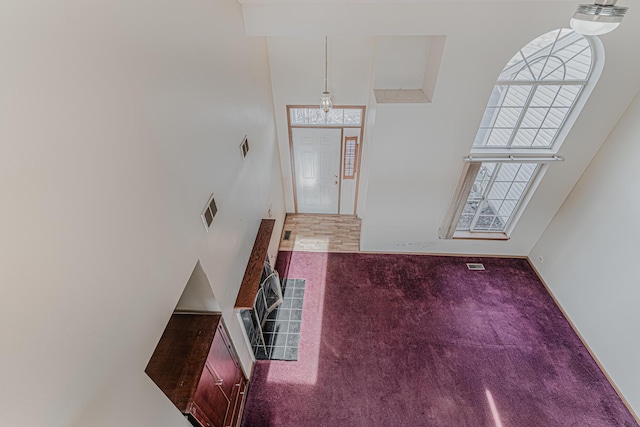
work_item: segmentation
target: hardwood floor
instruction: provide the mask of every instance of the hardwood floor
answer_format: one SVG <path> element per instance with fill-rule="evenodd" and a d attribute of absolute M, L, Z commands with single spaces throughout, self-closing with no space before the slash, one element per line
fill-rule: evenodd
<path fill-rule="evenodd" d="M 345 215 L 288 214 L 287 213 L 279 250 L 288 251 L 335 252 L 359 252 L 359 247 L 361 220 L 355 216 Z"/>

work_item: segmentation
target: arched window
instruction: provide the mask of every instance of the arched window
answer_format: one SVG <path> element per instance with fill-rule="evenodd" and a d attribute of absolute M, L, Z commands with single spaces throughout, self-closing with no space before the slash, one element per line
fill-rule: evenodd
<path fill-rule="evenodd" d="M 583 36 L 567 28 L 550 32 L 539 37 L 522 48 L 508 63 L 499 76 L 490 98 L 473 145 L 474 149 L 481 148 L 551 148 L 556 141 L 558 133 L 590 77 L 593 60 L 593 51 L 591 43 Z"/>
<path fill-rule="evenodd" d="M 569 128 L 579 112 L 578 101 L 591 90 L 590 81 L 597 79 L 594 65 L 596 57 L 592 42 L 580 34 L 568 29 L 558 29 L 540 36 L 518 51 L 501 72 L 492 92 L 473 144 L 470 156 L 447 218 L 441 230 L 441 238 L 472 237 L 471 233 L 500 233 L 494 238 L 504 238 L 507 231 L 513 228 L 515 218 L 523 207 L 523 202 L 544 165 L 558 159 L 557 152 Z"/>

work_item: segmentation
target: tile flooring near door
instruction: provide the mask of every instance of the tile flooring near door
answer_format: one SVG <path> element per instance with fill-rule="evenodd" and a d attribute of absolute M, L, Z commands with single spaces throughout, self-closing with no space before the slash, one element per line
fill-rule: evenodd
<path fill-rule="evenodd" d="M 361 221 L 358 217 L 351 215 L 298 214 L 287 214 L 279 249 L 283 251 L 339 252 L 359 252 Z"/>

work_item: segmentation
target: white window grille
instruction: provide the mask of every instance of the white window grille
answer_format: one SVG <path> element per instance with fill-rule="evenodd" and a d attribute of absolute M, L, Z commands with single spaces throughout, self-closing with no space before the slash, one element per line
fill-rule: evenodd
<path fill-rule="evenodd" d="M 518 213 L 523 209 L 528 192 L 535 190 L 536 177 L 540 172 L 543 164 L 562 159 L 555 155 L 563 141 L 563 128 L 569 126 L 567 119 L 579 113 L 576 106 L 580 96 L 591 90 L 594 84 L 588 85 L 593 76 L 595 56 L 592 41 L 569 29 L 559 29 L 540 36 L 518 51 L 501 72 L 491 95 L 472 146 L 473 158 L 465 169 L 439 236 L 446 239 L 454 237 L 456 232 L 507 233 L 513 226 Z M 511 153 L 516 153 L 522 160 L 515 160 Z M 490 160 L 482 157 L 491 156 Z"/>
<path fill-rule="evenodd" d="M 343 169 L 343 179 L 355 179 L 356 169 L 358 142 L 358 138 L 354 136 L 345 137 L 344 160 Z"/>
<path fill-rule="evenodd" d="M 538 163 L 497 163 L 483 162 L 477 174 L 459 220 L 457 227 L 458 231 L 503 232 L 510 222 L 527 189 L 540 166 Z"/>
<path fill-rule="evenodd" d="M 290 108 L 290 122 L 292 126 L 335 126 L 358 127 L 362 125 L 363 108 L 359 107 L 349 108 L 333 108 L 327 114 L 321 108 Z"/>
<path fill-rule="evenodd" d="M 491 95 L 472 148 L 550 148 L 555 144 L 558 133 L 590 77 L 593 59 L 592 46 L 585 37 L 567 28 L 550 32 L 534 40 L 518 52 L 509 62 L 501 73 Z"/>

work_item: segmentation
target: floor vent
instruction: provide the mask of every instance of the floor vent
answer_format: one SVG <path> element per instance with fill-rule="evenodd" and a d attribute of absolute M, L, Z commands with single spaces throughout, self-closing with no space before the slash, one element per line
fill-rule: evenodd
<path fill-rule="evenodd" d="M 472 271 L 481 271 L 486 269 L 482 263 L 467 263 L 467 268 Z"/>
<path fill-rule="evenodd" d="M 284 234 L 283 240 L 289 240 L 291 236 L 292 231 L 290 230 L 286 230 L 285 229 Z"/>

